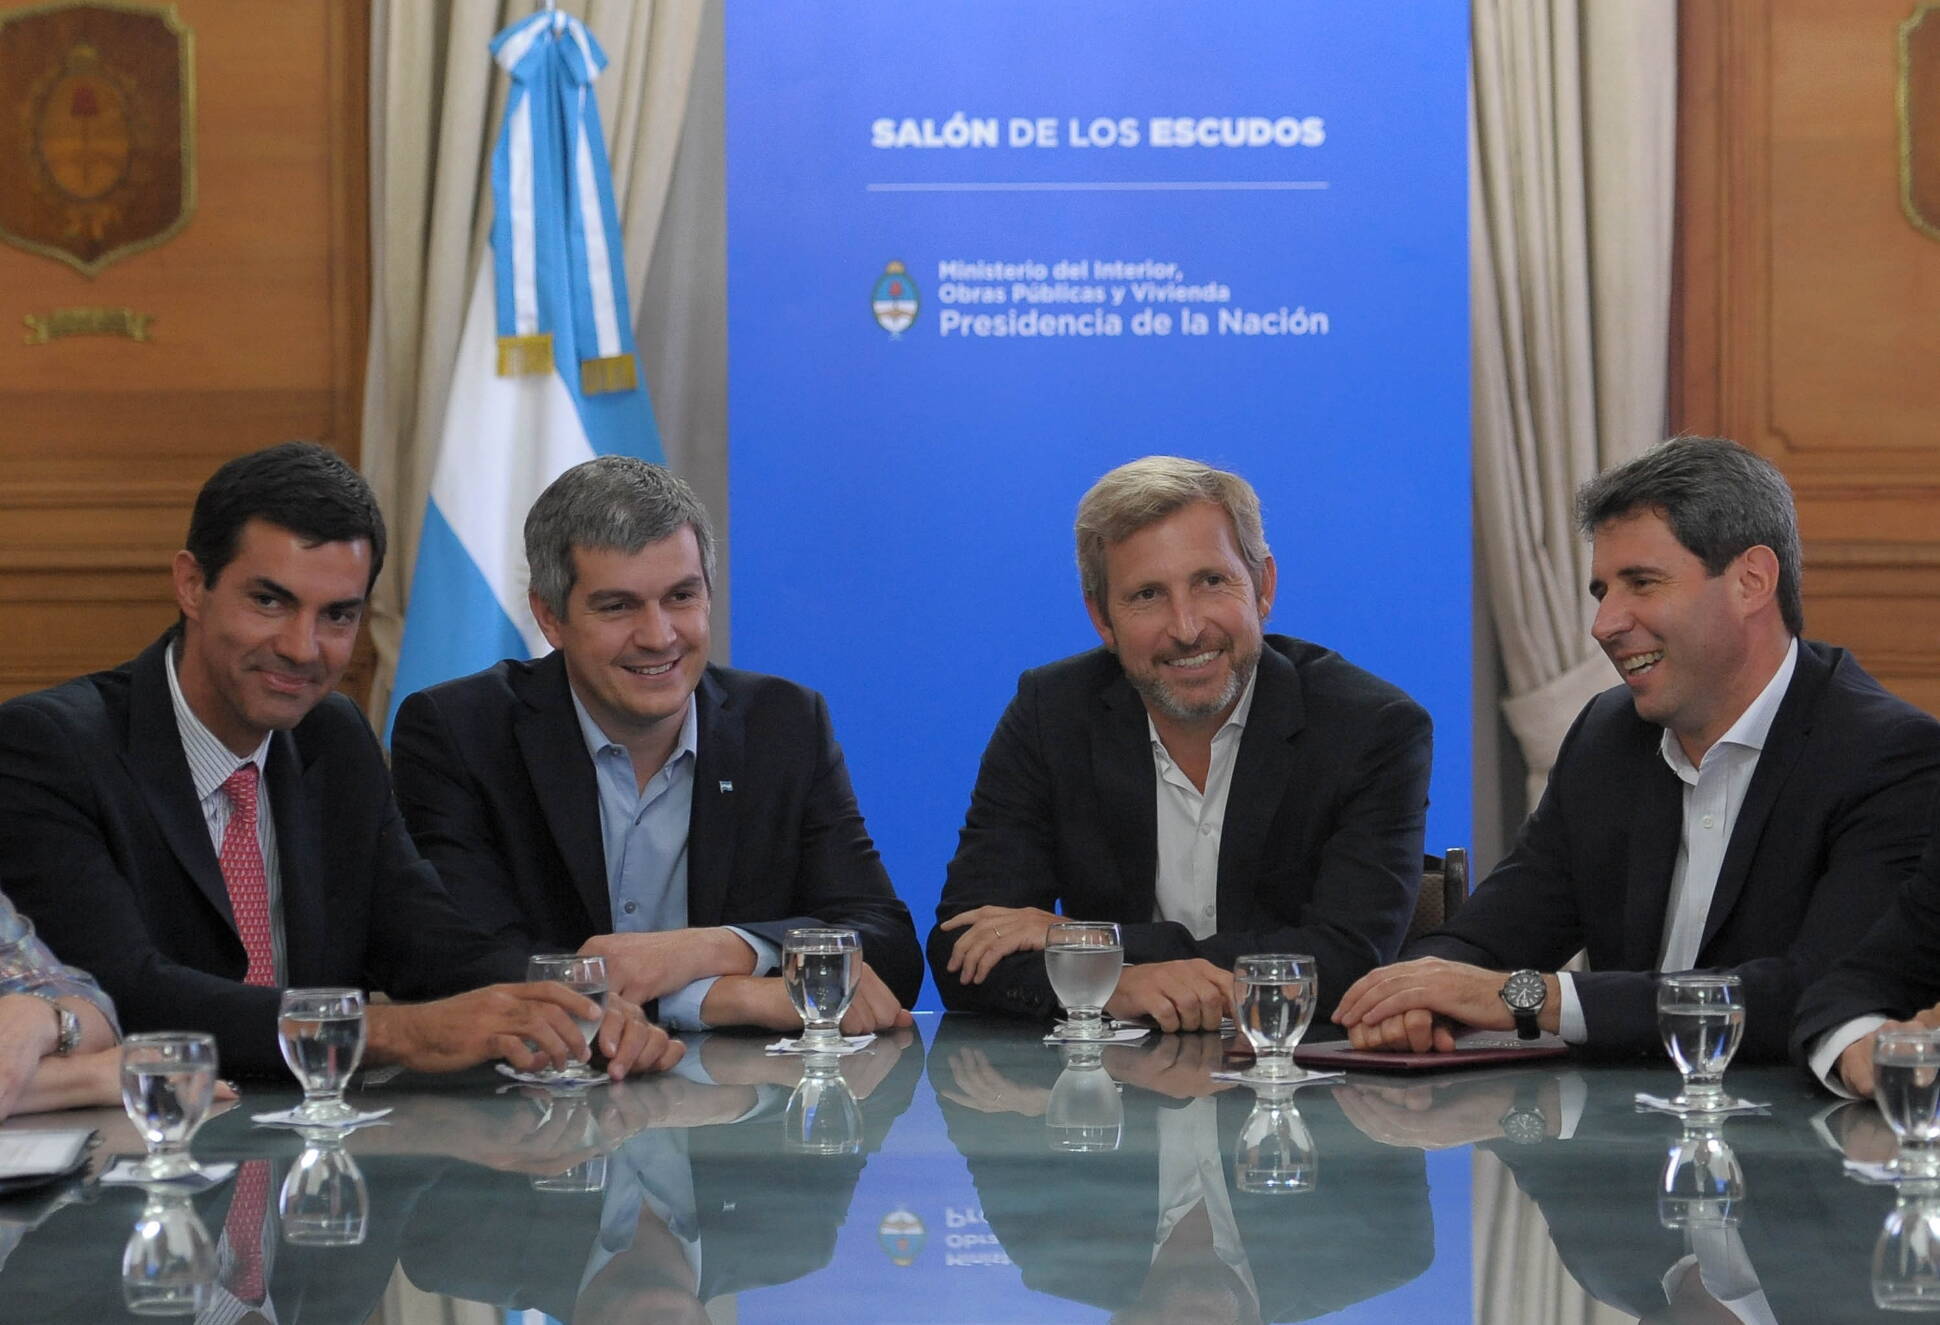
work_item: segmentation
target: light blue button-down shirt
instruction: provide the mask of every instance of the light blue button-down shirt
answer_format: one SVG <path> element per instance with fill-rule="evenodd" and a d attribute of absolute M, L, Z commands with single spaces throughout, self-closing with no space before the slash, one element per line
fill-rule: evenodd
<path fill-rule="evenodd" d="M 609 739 L 575 694 L 571 697 L 583 737 L 595 765 L 606 872 L 614 933 L 664 932 L 688 927 L 688 840 L 697 745 L 697 705 L 690 695 L 675 747 L 662 767 L 641 788 L 627 748 Z M 676 1030 L 707 1029 L 699 1011 L 716 977 L 704 977 L 659 1000 L 659 1021 Z M 780 957 L 772 945 L 738 929 L 733 929 L 756 953 L 755 975 L 776 969 Z"/>

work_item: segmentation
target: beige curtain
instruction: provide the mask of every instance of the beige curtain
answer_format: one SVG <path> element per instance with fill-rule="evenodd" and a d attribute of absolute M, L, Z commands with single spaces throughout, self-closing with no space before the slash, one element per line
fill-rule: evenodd
<path fill-rule="evenodd" d="M 1479 1325 L 1528 1325 L 1531 1321 L 1549 1325 L 1627 1325 L 1637 1318 L 1595 1299 L 1565 1269 L 1554 1247 L 1540 1209 L 1517 1186 L 1508 1168 L 1491 1152 L 1476 1149 L 1472 1161 L 1472 1227 L 1489 1235 L 1476 1237 L 1472 1249 L 1473 1273 L 1472 1319 Z"/>
<path fill-rule="evenodd" d="M 362 431 L 363 465 L 391 525 L 392 546 L 372 601 L 372 629 L 379 662 L 368 711 L 379 721 L 388 703 L 422 514 L 433 471 L 465 308 L 486 253 L 491 215 L 489 163 L 508 87 L 487 49 L 494 33 L 539 7 L 533 0 L 374 0 L 371 120 L 372 310 Z M 637 323 L 679 144 L 704 14 L 704 0 L 564 0 L 560 7 L 584 19 L 611 61 L 595 85 L 608 145 L 626 256 L 629 296 Z"/>
<path fill-rule="evenodd" d="M 391 1281 L 366 1325 L 504 1325 L 505 1310 L 491 1304 L 471 1301 L 423 1291 L 412 1284 L 401 1266 L 394 1271 Z"/>
<path fill-rule="evenodd" d="M 1664 427 L 1675 139 L 1676 0 L 1473 0 L 1470 167 L 1472 375 L 1477 532 L 1508 688 L 1502 707 L 1529 769 L 1529 804 L 1537 800 L 1563 734 L 1581 705 L 1615 679 L 1589 635 L 1588 548 L 1573 526 L 1573 493 L 1581 481 L 1661 440 Z"/>

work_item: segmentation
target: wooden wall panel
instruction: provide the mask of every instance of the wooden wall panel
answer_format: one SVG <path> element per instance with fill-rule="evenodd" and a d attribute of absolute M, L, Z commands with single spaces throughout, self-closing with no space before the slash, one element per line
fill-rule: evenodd
<path fill-rule="evenodd" d="M 1796 489 L 1805 544 L 1808 633 L 1850 646 L 1885 684 L 1940 713 L 1940 312 L 1940 243 L 1918 231 L 1901 212 L 1897 113 L 1898 27 L 1919 6 L 1916 0 L 1685 0 L 1681 10 L 1678 254 L 1673 359 L 1672 427 L 1733 437 L 1778 462 Z"/>
<path fill-rule="evenodd" d="M 197 205 L 183 232 L 157 248 L 121 259 L 90 279 L 56 261 L 0 244 L 0 699 L 127 658 L 172 618 L 165 566 L 181 542 L 194 492 L 222 459 L 289 437 L 320 440 L 356 460 L 368 293 L 366 148 L 368 16 L 363 0 L 181 0 L 174 7 L 194 36 Z M 95 335 L 24 345 L 22 317 L 74 306 L 126 307 L 154 318 L 148 344 Z M 0 0 L 0 13 L 35 6 L 25 0 Z"/>

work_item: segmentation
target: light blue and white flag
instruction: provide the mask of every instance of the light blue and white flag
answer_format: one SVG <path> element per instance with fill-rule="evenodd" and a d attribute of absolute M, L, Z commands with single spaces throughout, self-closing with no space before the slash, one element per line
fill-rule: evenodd
<path fill-rule="evenodd" d="M 503 657 L 537 656 L 546 646 L 527 605 L 522 525 L 533 499 L 564 469 L 601 454 L 626 454 L 660 462 L 662 453 L 648 398 L 638 372 L 609 166 L 592 83 L 608 61 L 579 19 L 547 9 L 505 29 L 491 43 L 494 57 L 513 81 L 493 164 L 493 269 L 481 271 L 468 309 L 420 541 L 386 733 L 402 698 L 426 686 L 484 668 Z"/>

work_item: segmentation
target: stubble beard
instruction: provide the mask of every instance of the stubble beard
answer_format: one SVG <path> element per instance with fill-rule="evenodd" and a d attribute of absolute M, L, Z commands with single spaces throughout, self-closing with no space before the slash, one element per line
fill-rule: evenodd
<path fill-rule="evenodd" d="M 1156 664 L 1150 672 L 1136 673 L 1127 668 L 1127 677 L 1145 702 L 1170 719 L 1179 722 L 1197 722 L 1219 715 L 1236 703 L 1255 673 L 1260 657 L 1259 650 L 1244 655 L 1234 654 L 1227 681 L 1214 698 L 1200 703 L 1189 703 L 1173 692 L 1163 676 L 1164 663 Z"/>

